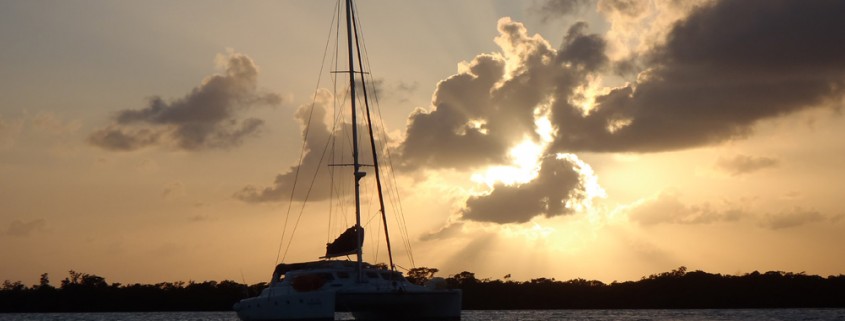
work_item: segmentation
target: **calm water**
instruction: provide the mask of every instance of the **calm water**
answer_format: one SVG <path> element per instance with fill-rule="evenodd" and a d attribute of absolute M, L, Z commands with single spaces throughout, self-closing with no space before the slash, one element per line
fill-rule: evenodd
<path fill-rule="evenodd" d="M 713 310 L 533 310 L 511 311 L 462 311 L 462 321 L 511 320 L 525 321 L 542 320 L 628 320 L 635 321 L 658 320 L 761 320 L 845 320 L 845 309 L 753 309 L 720 310 Z M 0 314 L 0 321 L 143 321 L 153 320 L 170 321 L 239 321 L 234 312 L 158 312 L 154 313 L 44 313 L 22 314 Z M 351 314 L 337 313 L 337 320 L 352 320 Z"/>

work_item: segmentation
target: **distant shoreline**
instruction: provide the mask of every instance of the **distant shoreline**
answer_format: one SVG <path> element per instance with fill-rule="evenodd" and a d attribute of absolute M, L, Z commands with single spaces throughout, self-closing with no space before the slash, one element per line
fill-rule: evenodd
<path fill-rule="evenodd" d="M 739 276 L 713 274 L 701 271 L 687 272 L 683 266 L 675 270 L 648 276 L 636 281 L 605 283 L 599 281 L 579 279 L 564 281 L 542 278 L 519 282 L 507 280 L 477 279 L 473 273 L 464 271 L 445 279 L 447 286 L 463 290 L 463 309 L 468 310 L 559 310 L 602 309 L 738 309 L 807 308 L 845 308 L 845 275 L 825 277 L 780 271 L 754 272 Z M 257 295 L 268 284 L 262 283 L 247 285 L 232 281 L 178 282 L 165 282 L 154 284 L 110 284 L 100 276 L 72 271 L 57 288 L 51 285 L 47 274 L 42 274 L 40 284 L 28 287 L 19 282 L 5 281 L 0 289 L 0 312 L 144 312 L 167 311 L 230 311 L 233 304 L 241 299 Z M 422 284 L 435 275 L 436 269 L 416 268 L 408 272 L 408 280 Z"/>

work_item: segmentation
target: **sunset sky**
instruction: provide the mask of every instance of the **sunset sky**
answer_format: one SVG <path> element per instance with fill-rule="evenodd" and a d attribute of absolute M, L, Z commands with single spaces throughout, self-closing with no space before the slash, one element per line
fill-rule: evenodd
<path fill-rule="evenodd" d="M 396 216 L 396 201 L 387 206 L 397 265 L 439 268 L 441 277 L 469 270 L 481 278 L 585 278 L 607 282 L 631 280 L 680 267 L 730 275 L 773 270 L 829 275 L 845 274 L 845 116 L 845 1 L 744 0 L 740 1 L 577 0 L 565 1 L 359 1 L 357 5 L 384 126 L 379 140 L 390 153 L 390 187 L 397 187 L 403 216 Z M 329 201 L 334 190 L 317 182 L 300 217 L 301 201 L 315 169 L 329 170 L 319 157 L 334 124 L 333 101 L 344 106 L 344 83 L 333 96 L 332 49 L 322 58 L 332 28 L 335 1 L 202 1 L 0 0 L 0 194 L 0 279 L 34 284 L 46 272 L 55 286 L 71 270 L 103 276 L 111 283 L 224 280 L 252 283 L 267 281 L 279 254 L 287 262 L 311 261 L 324 254 L 325 244 L 349 225 L 348 201 Z M 371 198 L 365 198 L 366 261 L 386 262 L 383 239 Z M 296 167 L 302 168 L 296 192 L 290 196 Z M 309 137 L 303 141 L 304 124 L 310 116 Z M 365 179 L 365 189 L 372 189 L 372 172 Z M 297 165 L 305 141 L 303 165 Z"/>

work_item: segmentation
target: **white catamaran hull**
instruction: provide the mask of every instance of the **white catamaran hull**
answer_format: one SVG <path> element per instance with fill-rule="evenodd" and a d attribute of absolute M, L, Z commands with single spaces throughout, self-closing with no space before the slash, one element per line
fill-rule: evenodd
<path fill-rule="evenodd" d="M 270 292 L 269 294 L 242 300 L 233 307 L 241 321 L 260 321 L 283 320 L 287 321 L 300 320 L 334 320 L 335 310 L 335 293 L 327 291 L 313 291 L 313 292 L 289 294 L 280 294 L 274 295 Z"/>

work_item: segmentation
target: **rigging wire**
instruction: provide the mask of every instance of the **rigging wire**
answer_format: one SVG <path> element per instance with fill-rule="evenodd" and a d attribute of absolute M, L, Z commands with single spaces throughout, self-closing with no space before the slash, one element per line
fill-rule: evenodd
<path fill-rule="evenodd" d="M 301 208 L 296 220 L 292 231 L 292 235 L 286 247 L 283 257 L 283 260 L 286 255 L 292 243 L 293 233 L 295 233 L 305 209 L 305 205 L 310 197 L 310 195 L 317 180 L 317 176 L 319 173 L 319 165 L 315 170 L 310 184 L 306 193 L 305 197 L 303 201 L 303 205 Z M 322 164 L 327 152 L 330 145 L 331 136 L 327 141 L 324 147 L 319 160 L 317 164 Z M 333 128 L 332 133 L 337 129 Z"/>
<path fill-rule="evenodd" d="M 295 172 L 287 209 L 283 225 L 282 234 L 280 238 L 276 259 L 274 265 L 278 265 L 281 251 L 284 240 L 291 211 L 300 169 L 301 169 L 304 157 L 308 135 L 310 131 L 310 126 L 314 108 L 319 90 L 319 84 L 320 84 L 325 64 L 325 60 L 328 52 L 328 47 L 331 37 L 331 27 L 329 33 L 324 50 L 323 57 L 321 61 L 321 66 L 308 117 L 305 126 L 305 132 L 303 135 L 303 143 L 301 149 L 297 168 Z M 335 25 L 335 19 L 337 16 L 333 15 L 330 27 Z M 291 235 L 295 232 L 296 227 L 295 225 Z M 339 2 L 335 5 L 339 6 Z M 284 256 L 282 256 L 282 260 L 284 260 Z M 293 235 L 290 238 L 292 241 Z"/>
<path fill-rule="evenodd" d="M 336 150 L 335 142 L 334 129 L 337 125 L 337 120 L 339 117 L 338 98 L 336 97 L 338 80 L 337 79 L 338 73 L 332 73 L 332 83 L 333 87 L 332 98 L 332 112 L 334 116 L 332 123 L 331 148 L 332 152 L 331 159 L 336 163 L 337 154 L 333 152 Z M 327 245 L 331 241 L 332 229 L 332 223 L 334 199 L 335 185 L 334 179 L 335 175 L 335 167 L 329 167 L 330 185 L 329 205 L 326 240 Z M 340 23 L 335 23 L 335 51 L 333 59 L 334 70 L 338 70 L 339 58 L 339 53 Z M 336 14 L 339 18 L 341 14 L 341 9 L 340 0 L 336 1 Z M 343 209 L 342 203 L 337 204 L 342 208 Z M 339 153 L 342 157 L 344 153 Z M 342 191 L 338 191 L 339 195 Z"/>
<path fill-rule="evenodd" d="M 366 86 L 367 74 L 362 73 L 361 77 L 366 118 L 366 126 L 368 130 L 369 141 L 371 148 L 371 153 L 374 167 L 375 181 L 376 187 L 378 191 L 379 211 L 382 220 L 381 224 L 383 228 L 389 261 L 391 270 L 395 270 L 395 264 L 392 253 L 387 222 L 387 214 L 385 209 L 384 198 L 382 187 L 382 177 L 378 160 L 378 147 L 375 140 L 375 134 L 373 130 L 373 125 L 368 96 L 368 91 Z M 362 35 L 358 29 L 363 29 L 360 23 L 360 19 L 354 19 L 355 35 L 356 47 L 358 55 L 358 61 L 359 69 L 363 72 L 366 69 L 363 64 L 361 49 Z M 375 83 L 370 75 L 371 84 Z M 376 255 L 379 253 L 376 250 Z"/>
<path fill-rule="evenodd" d="M 393 183 L 388 194 L 391 198 L 395 197 L 395 202 L 391 202 L 396 214 L 394 217 L 397 221 L 404 246 L 408 254 L 412 266 L 415 266 L 410 240 L 409 234 L 407 230 L 407 224 L 399 195 L 398 187 L 391 155 L 390 150 L 386 143 L 388 141 L 385 128 L 384 121 L 381 111 L 378 96 L 378 92 L 374 87 L 372 90 L 377 113 L 380 124 L 380 128 L 381 141 L 384 146 L 390 170 L 390 176 Z M 364 58 L 368 70 L 372 70 L 366 45 L 363 29 L 360 24 L 360 19 L 356 19 L 359 30 L 359 34 L 364 52 Z M 371 83 L 375 83 L 371 72 L 369 76 Z M 357 4 L 354 4 L 356 12 L 357 10 Z M 367 76 L 362 75 L 362 78 Z"/>
<path fill-rule="evenodd" d="M 340 24 L 341 0 L 335 5 L 336 13 L 332 18 L 329 34 L 324 50 L 321 68 L 305 127 L 298 165 L 295 173 L 282 233 L 277 251 L 276 264 L 278 264 L 287 231 L 297 184 L 303 162 L 315 106 L 317 101 L 321 81 L 332 33 L 332 27 L 336 26 L 335 30 L 335 53 L 332 59 L 335 69 L 338 70 L 339 58 Z M 387 191 L 397 224 L 406 250 L 412 266 L 415 266 L 407 225 L 401 203 L 396 176 L 390 151 L 387 145 L 388 139 L 379 102 L 378 91 L 374 86 L 367 90 L 373 94 L 379 123 L 377 127 L 380 138 L 378 143 L 370 146 L 375 150 L 383 149 L 387 156 L 389 171 L 388 175 L 392 182 Z M 318 164 L 322 164 L 329 149 L 331 159 L 336 159 L 338 154 L 342 158 L 335 164 L 342 164 L 346 153 L 335 153 L 337 149 L 336 142 L 338 130 L 342 125 L 343 108 L 338 108 L 338 97 L 334 94 L 332 107 L 334 114 L 331 134 L 323 148 Z M 284 261 L 292 243 L 296 231 L 304 213 L 305 205 L 310 197 L 320 169 L 318 165 L 315 171 L 290 234 L 284 253 L 280 259 Z M 330 199 L 334 199 L 334 194 L 344 195 L 344 189 L 340 183 L 335 184 L 334 177 L 335 169 L 330 165 Z M 361 38 L 367 70 L 372 70 L 359 18 L 355 20 L 358 31 L 356 36 Z M 331 239 L 331 220 L 333 212 L 333 202 L 329 201 L 329 217 L 327 241 Z M 365 83 L 368 77 L 371 84 L 375 84 L 373 76 L 361 69 L 360 81 Z M 346 224 L 346 215 L 343 209 L 347 208 L 341 197 L 337 197 L 341 213 L 337 215 L 343 217 Z M 340 101 L 340 107 L 346 102 L 352 89 L 348 86 L 344 96 Z M 332 79 L 334 93 L 337 92 L 337 72 Z M 352 139 L 349 132 L 342 130 L 339 132 L 345 134 L 347 145 Z M 380 242 L 375 242 L 375 259 L 378 257 Z M 370 217 L 367 221 L 366 226 L 377 215 L 368 210 Z M 371 193 L 370 200 L 366 203 L 371 207 L 373 203 Z M 373 184 L 368 184 L 370 191 Z M 357 3 L 354 8 L 357 12 Z M 363 110 L 357 112 L 364 114 Z M 376 233 L 377 238 L 381 233 Z M 359 132 L 359 136 L 364 134 Z"/>

